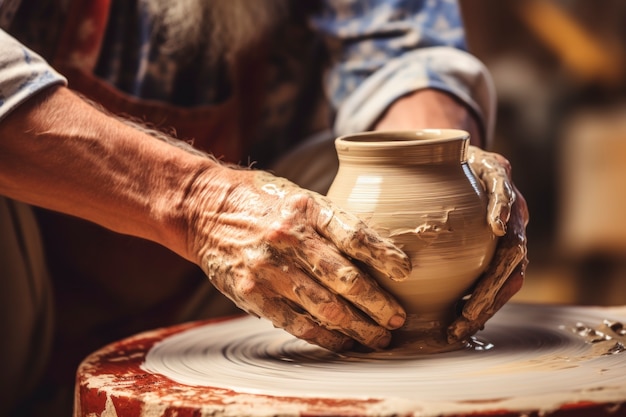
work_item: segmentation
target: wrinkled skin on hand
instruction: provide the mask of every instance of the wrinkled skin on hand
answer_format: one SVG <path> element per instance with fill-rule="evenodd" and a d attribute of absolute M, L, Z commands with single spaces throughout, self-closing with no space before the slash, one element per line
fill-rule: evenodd
<path fill-rule="evenodd" d="M 225 169 L 219 173 L 229 178 L 198 178 L 189 198 L 191 251 L 198 254 L 198 262 L 213 284 L 241 308 L 251 314 L 269 319 L 277 327 L 282 328 L 299 338 L 335 351 L 351 348 L 354 341 L 374 349 L 386 347 L 391 339 L 390 330 L 400 327 L 407 316 L 402 307 L 371 278 L 350 259 L 355 259 L 395 280 L 406 279 L 411 268 L 409 258 L 389 241 L 382 238 L 356 217 L 339 209 L 323 196 L 303 189 L 286 180 L 261 171 Z M 215 184 L 226 184 L 216 191 Z"/>
<path fill-rule="evenodd" d="M 470 166 L 483 185 L 489 197 L 487 219 L 494 233 L 500 237 L 496 251 L 489 267 L 478 281 L 469 298 L 465 303 L 459 317 L 448 327 L 448 341 L 453 342 L 465 339 L 484 327 L 485 323 L 521 288 L 527 264 L 527 247 L 525 231 L 529 216 L 526 201 L 513 184 L 511 177 L 511 165 L 502 155 L 485 151 L 470 145 L 468 160 Z"/>

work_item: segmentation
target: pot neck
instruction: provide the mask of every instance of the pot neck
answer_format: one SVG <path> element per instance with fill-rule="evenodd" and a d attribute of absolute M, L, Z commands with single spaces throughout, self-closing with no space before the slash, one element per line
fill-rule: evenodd
<path fill-rule="evenodd" d="M 440 139 L 416 139 L 406 140 L 382 135 L 378 137 L 372 137 L 362 140 L 357 137 L 347 138 L 343 137 L 336 140 L 335 144 L 339 161 L 360 163 L 406 165 L 435 164 L 454 164 L 458 165 L 467 162 L 467 157 L 469 142 L 469 136 Z"/>

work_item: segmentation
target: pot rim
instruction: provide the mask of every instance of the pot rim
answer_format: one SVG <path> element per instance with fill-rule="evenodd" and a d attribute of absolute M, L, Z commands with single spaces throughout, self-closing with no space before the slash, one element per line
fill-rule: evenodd
<path fill-rule="evenodd" d="M 336 138 L 335 142 L 345 145 L 367 148 L 377 147 L 383 145 L 386 147 L 402 147 L 413 146 L 416 144 L 431 144 L 463 140 L 469 140 L 470 136 L 469 132 L 459 129 L 446 129 L 428 128 L 429 129 L 376 131 L 368 131 L 343 135 Z"/>

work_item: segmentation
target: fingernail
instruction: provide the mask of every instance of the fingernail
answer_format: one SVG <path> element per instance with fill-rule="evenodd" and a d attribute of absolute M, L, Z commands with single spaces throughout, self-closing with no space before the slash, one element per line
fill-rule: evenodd
<path fill-rule="evenodd" d="M 401 315 L 394 315 L 388 322 L 387 324 L 389 329 L 395 329 L 399 328 L 403 325 L 405 321 L 405 317 Z"/>
<path fill-rule="evenodd" d="M 401 281 L 405 279 L 408 275 L 407 272 L 399 268 L 395 267 L 390 272 L 390 278 L 394 281 Z"/>
<path fill-rule="evenodd" d="M 379 349 L 382 349 L 388 346 L 391 341 L 391 335 L 385 335 L 379 339 L 377 345 L 375 346 Z"/>

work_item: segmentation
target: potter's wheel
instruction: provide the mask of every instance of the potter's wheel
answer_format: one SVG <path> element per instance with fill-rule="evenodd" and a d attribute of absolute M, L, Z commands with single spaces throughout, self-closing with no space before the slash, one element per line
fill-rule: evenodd
<path fill-rule="evenodd" d="M 218 415 L 382 415 L 448 416 L 457 415 L 526 415 L 530 412 L 559 415 L 584 412 L 590 415 L 626 415 L 626 331 L 620 325 L 626 321 L 626 308 L 595 308 L 509 304 L 494 317 L 472 345 L 461 351 L 412 357 L 390 353 L 374 357 L 338 355 L 300 341 L 262 320 L 246 317 L 217 322 L 197 323 L 146 333 L 110 346 L 88 357 L 79 369 L 80 403 L 86 417 L 95 398 L 106 398 L 111 408 L 121 400 L 139 404 L 142 410 L 157 407 Z"/>

